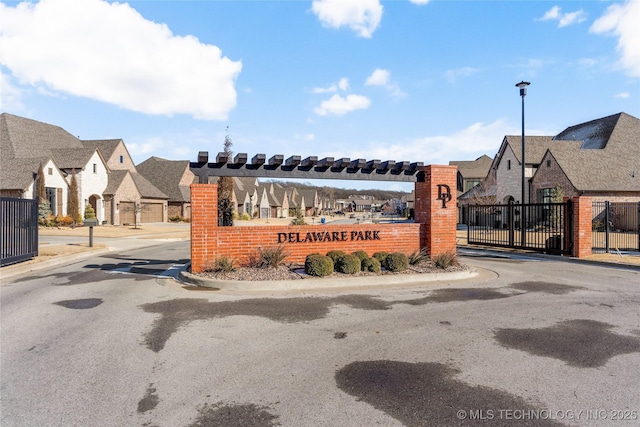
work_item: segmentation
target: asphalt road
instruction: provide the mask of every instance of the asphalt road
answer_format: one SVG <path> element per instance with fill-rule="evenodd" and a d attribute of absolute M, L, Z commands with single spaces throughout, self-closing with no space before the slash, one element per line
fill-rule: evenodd
<path fill-rule="evenodd" d="M 347 292 L 243 293 L 192 290 L 170 278 L 188 259 L 188 241 L 101 255 L 69 266 L 29 273 L 0 286 L 0 358 L 1 426 L 320 426 L 569 425 L 640 426 L 640 275 L 639 271 L 522 257 L 504 258 L 469 252 L 462 260 L 486 271 L 479 279 L 391 289 L 351 290 Z"/>

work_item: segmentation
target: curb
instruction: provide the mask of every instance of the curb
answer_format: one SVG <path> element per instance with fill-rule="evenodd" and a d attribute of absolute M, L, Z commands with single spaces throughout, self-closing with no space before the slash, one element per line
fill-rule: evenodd
<path fill-rule="evenodd" d="M 470 279 L 479 275 L 477 269 L 459 272 L 414 274 L 406 274 L 344 278 L 337 279 L 317 278 L 309 278 L 294 280 L 252 281 L 226 280 L 220 280 L 204 278 L 194 275 L 184 270 L 179 273 L 180 280 L 201 287 L 211 288 L 216 290 L 237 291 L 277 291 L 335 289 L 359 287 L 383 287 L 398 285 L 412 285 L 429 282 Z"/>

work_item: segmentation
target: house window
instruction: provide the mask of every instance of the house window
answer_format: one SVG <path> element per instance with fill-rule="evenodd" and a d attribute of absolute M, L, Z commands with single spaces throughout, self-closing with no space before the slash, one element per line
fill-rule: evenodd
<path fill-rule="evenodd" d="M 538 195 L 538 203 L 552 203 L 553 201 L 553 189 L 551 188 L 543 188 L 545 189 L 540 189 Z"/>
<path fill-rule="evenodd" d="M 507 169 L 510 170 L 511 170 L 511 160 L 507 160 Z"/>
<path fill-rule="evenodd" d="M 93 166 L 93 173 L 97 173 L 97 164 L 94 163 Z"/>
<path fill-rule="evenodd" d="M 53 172 L 52 168 L 48 168 L 48 175 L 52 175 L 53 173 Z"/>
<path fill-rule="evenodd" d="M 122 164 L 124 162 L 124 158 L 123 155 L 120 155 L 119 158 L 119 162 Z"/>
<path fill-rule="evenodd" d="M 546 166 L 549 167 L 551 167 L 551 160 L 547 160 L 546 162 Z"/>
<path fill-rule="evenodd" d="M 467 191 L 476 186 L 480 184 L 480 181 L 478 180 L 469 180 L 465 182 L 465 191 Z"/>

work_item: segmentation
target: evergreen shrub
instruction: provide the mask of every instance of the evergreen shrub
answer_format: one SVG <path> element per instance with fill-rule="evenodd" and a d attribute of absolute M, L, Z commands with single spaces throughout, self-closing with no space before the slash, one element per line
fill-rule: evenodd
<path fill-rule="evenodd" d="M 334 264 L 337 262 L 338 258 L 346 254 L 345 252 L 338 250 L 332 250 L 328 252 L 327 252 L 326 256 L 330 257 L 334 263 Z"/>
<path fill-rule="evenodd" d="M 330 257 L 321 255 L 322 254 L 311 254 L 306 256 L 304 267 L 305 273 L 313 276 L 322 277 L 327 276 L 333 273 L 334 269 L 334 265 L 333 261 Z"/>
<path fill-rule="evenodd" d="M 368 272 L 379 273 L 381 270 L 381 265 L 377 258 L 370 257 L 361 261 L 361 267 L 362 271 Z"/>
<path fill-rule="evenodd" d="M 388 255 L 386 259 L 386 269 L 393 272 L 399 272 L 403 271 L 407 269 L 409 264 L 408 258 L 406 254 L 398 252 L 396 252 Z"/>
<path fill-rule="evenodd" d="M 380 262 L 381 266 L 382 267 L 386 269 L 386 259 L 389 254 L 388 252 L 377 252 L 373 254 L 372 257 L 377 259 Z"/>
<path fill-rule="evenodd" d="M 348 274 L 354 274 L 361 271 L 361 261 L 357 256 L 349 254 L 345 254 L 338 258 L 335 264 L 335 270 L 341 273 Z"/>

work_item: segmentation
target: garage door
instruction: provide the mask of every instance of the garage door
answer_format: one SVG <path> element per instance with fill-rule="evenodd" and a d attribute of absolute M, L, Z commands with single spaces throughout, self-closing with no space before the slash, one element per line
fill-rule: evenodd
<path fill-rule="evenodd" d="M 163 222 L 163 203 L 143 203 L 142 206 L 141 219 L 141 223 L 159 222 Z"/>
<path fill-rule="evenodd" d="M 122 225 L 126 224 L 135 225 L 135 214 L 134 207 L 135 207 L 133 202 L 119 202 L 119 223 Z"/>

